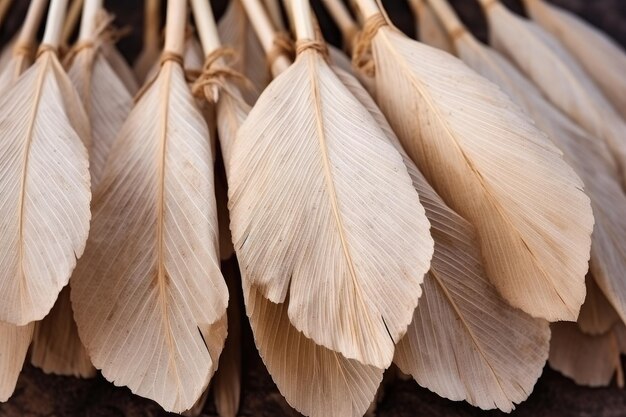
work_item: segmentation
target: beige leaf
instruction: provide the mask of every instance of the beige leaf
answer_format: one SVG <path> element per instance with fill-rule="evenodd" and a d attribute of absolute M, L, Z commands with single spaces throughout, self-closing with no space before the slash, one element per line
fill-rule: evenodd
<path fill-rule="evenodd" d="M 2 198 L 0 228 L 3 232 L 0 236 L 0 268 L 3 272 L 0 282 L 0 320 L 22 325 L 41 319 L 49 312 L 62 288 L 67 284 L 77 258 L 82 254 L 89 230 L 90 210 L 90 194 L 87 152 L 80 138 L 88 140 L 89 132 L 83 131 L 86 121 L 77 96 L 53 52 L 44 52 L 35 63 L 0 100 L 0 134 L 4 138 L 0 143 L 0 187 Z"/>
<path fill-rule="evenodd" d="M 244 276 L 244 293 L 247 311 L 253 331 L 256 344 L 261 356 L 273 379 L 289 404 L 305 415 L 312 417 L 340 416 L 345 417 L 360 417 L 365 413 L 375 396 L 378 387 L 382 380 L 383 370 L 348 359 L 338 353 L 316 344 L 294 328 L 289 319 L 286 304 L 275 304 L 267 300 L 257 291 L 248 285 L 249 280 Z"/>
<path fill-rule="evenodd" d="M 239 0 L 235 0 L 230 2 L 229 6 L 224 15 L 220 20 L 218 24 L 219 35 L 220 39 L 225 46 L 230 47 L 238 52 L 238 57 L 232 68 L 248 77 L 257 90 L 247 90 L 242 92 L 244 97 L 248 103 L 253 104 L 257 99 L 260 93 L 268 85 L 271 80 L 270 68 L 268 64 L 260 42 L 255 33 Z"/>
<path fill-rule="evenodd" d="M 626 320 L 626 283 L 622 277 L 626 268 L 626 217 L 622 215 L 626 210 L 626 198 L 617 181 L 614 168 L 608 163 L 610 156 L 604 143 L 592 137 L 548 102 L 531 82 L 495 51 L 481 44 L 467 33 L 457 39 L 456 47 L 462 60 L 472 68 L 498 85 L 532 117 L 540 128 L 547 133 L 554 142 L 564 153 L 564 158 L 574 169 L 583 181 L 586 193 L 589 195 L 595 219 L 595 224 L 592 239 L 590 268 L 594 279 L 620 314 L 621 318 Z M 584 331 L 593 332 L 587 316 L 590 312 L 581 311 L 582 324 Z M 600 327 L 603 334 L 614 320 L 603 314 L 606 321 Z"/>
<path fill-rule="evenodd" d="M 371 98 L 354 78 L 337 72 L 343 82 L 370 112 L 402 155 L 431 225 L 431 232 L 436 244 L 430 271 L 424 279 L 424 291 L 407 334 L 396 347 L 395 362 L 403 372 L 412 374 L 418 383 L 449 399 L 466 401 L 484 409 L 498 408 L 508 412 L 518 403 L 526 399 L 541 374 L 548 356 L 550 332 L 547 322 L 532 318 L 523 312 L 508 306 L 489 282 L 483 269 L 478 245 L 473 227 L 447 206 L 429 185 L 405 152 L 385 118 Z"/>
<path fill-rule="evenodd" d="M 417 26 L 418 28 L 417 37 L 421 42 L 438 49 L 454 54 L 454 46 L 450 38 L 427 0 L 410 0 L 409 2 L 417 18 Z"/>
<path fill-rule="evenodd" d="M 508 302 L 532 315 L 553 321 L 561 319 L 575 320 L 585 296 L 584 278 L 587 271 L 593 218 L 588 199 L 582 191 L 582 183 L 570 167 L 563 162 L 561 154 L 534 125 L 497 87 L 476 74 L 450 55 L 414 41 L 387 27 L 382 27 L 373 40 L 378 102 L 409 154 L 433 187 L 450 207 L 476 227 L 487 274 L 500 292 Z"/>
<path fill-rule="evenodd" d="M 624 50 L 614 42 L 611 38 L 569 11 L 559 8 L 541 0 L 525 0 L 526 9 L 532 18 L 558 39 L 577 60 L 587 73 L 596 83 L 611 102 L 616 110 L 621 113 L 622 117 L 626 117 L 626 56 Z"/>
<path fill-rule="evenodd" d="M 135 106 L 113 146 L 101 185 L 94 201 L 94 218 L 88 247 L 72 281 L 72 301 L 80 335 L 95 365 L 107 379 L 129 387 L 135 393 L 155 400 L 169 411 L 180 412 L 190 408 L 203 392 L 216 368 L 218 356 L 225 338 L 225 317 L 228 295 L 219 267 L 217 240 L 217 218 L 215 204 L 212 161 L 207 127 L 187 86 L 183 70 L 176 62 L 166 61 L 154 82 Z"/>
<path fill-rule="evenodd" d="M 289 297 L 289 316 L 294 326 L 310 339 L 351 359 L 382 368 L 389 366 L 393 358 L 394 344 L 404 335 L 421 292 L 420 285 L 429 265 L 433 247 L 426 218 L 400 155 L 388 142 L 383 132 L 366 110 L 349 92 L 318 53 L 309 49 L 302 53 L 291 67 L 274 80 L 261 96 L 237 134 L 229 164 L 229 203 L 233 240 L 239 261 L 250 283 L 272 302 L 283 303 Z"/>
<path fill-rule="evenodd" d="M 130 94 L 133 95 L 137 92 L 139 87 L 137 80 L 133 71 L 125 59 L 116 48 L 114 44 L 106 43 L 100 47 L 102 53 L 111 67 L 122 82 Z"/>
<path fill-rule="evenodd" d="M 587 295 L 579 316 L 578 321 L 579 328 L 585 333 L 591 335 L 600 335 L 609 332 L 620 320 L 616 312 L 595 282 L 592 276 L 588 276 L 586 281 L 587 283 Z"/>
<path fill-rule="evenodd" d="M 14 392 L 17 381 L 26 357 L 33 333 L 34 324 L 33 323 L 20 327 L 11 324 L 0 322 L 0 402 L 6 402 Z"/>
<path fill-rule="evenodd" d="M 514 15 L 499 3 L 495 3 L 488 10 L 491 42 L 495 48 L 511 59 L 542 91 L 551 102 L 594 136 L 602 140 L 607 144 L 620 168 L 620 181 L 626 184 L 626 124 L 593 82 L 575 60 L 550 34 L 534 23 Z"/>
<path fill-rule="evenodd" d="M 551 325 L 552 335 L 549 363 L 552 368 L 575 381 L 579 385 L 594 387 L 608 386 L 616 373 L 621 373 L 621 366 L 620 353 L 614 333 L 609 332 L 599 336 L 585 335 L 575 323 L 554 323 Z"/>
<path fill-rule="evenodd" d="M 73 313 L 70 300 L 70 289 L 68 285 L 61 292 L 57 301 L 48 316 L 41 321 L 36 323 L 31 352 L 31 363 L 40 368 L 46 373 L 87 378 L 95 377 L 96 372 L 87 353 L 79 338 L 77 329 L 73 317 Z"/>

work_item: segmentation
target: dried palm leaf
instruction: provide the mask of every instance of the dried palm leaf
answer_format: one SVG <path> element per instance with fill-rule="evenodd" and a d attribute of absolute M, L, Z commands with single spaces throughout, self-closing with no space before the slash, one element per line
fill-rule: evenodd
<path fill-rule="evenodd" d="M 316 344 L 294 328 L 288 318 L 287 305 L 271 303 L 255 290 L 244 284 L 246 308 L 251 321 L 256 343 L 263 359 L 279 388 L 290 404 L 305 414 L 317 417 L 332 415 L 355 417 L 361 416 L 370 404 L 382 379 L 382 370 L 361 364 Z M 207 68 L 220 68 L 222 71 L 214 71 L 213 83 L 204 82 L 204 92 L 209 100 L 217 102 L 219 136 L 225 163 L 227 175 L 231 175 L 230 163 L 233 148 L 240 125 L 244 122 L 250 108 L 243 100 L 232 80 L 219 75 L 226 75 L 224 64 L 217 62 Z M 196 13 L 199 28 L 206 54 L 210 56 L 219 48 L 219 39 L 211 27 L 210 10 Z M 255 19 L 265 44 L 271 49 L 273 29 L 258 0 L 246 0 L 245 4 L 261 12 L 251 14 Z M 203 1 L 193 3 L 198 8 L 207 6 Z M 280 55 L 275 62 L 284 63 L 288 60 Z"/>
<path fill-rule="evenodd" d="M 223 270 L 228 286 L 230 297 L 228 311 L 228 336 L 220 360 L 220 364 L 214 380 L 213 389 L 215 404 L 219 417 L 234 417 L 238 415 L 241 393 L 241 362 L 242 358 L 241 347 L 241 317 L 240 310 L 242 301 L 240 297 L 241 284 L 235 262 L 231 261 L 224 264 Z"/>
<path fill-rule="evenodd" d="M 236 252 L 249 283 L 274 303 L 283 303 L 289 298 L 289 317 L 294 326 L 310 339 L 351 359 L 382 368 L 389 366 L 393 357 L 394 345 L 405 333 L 420 294 L 420 284 L 429 266 L 433 243 L 428 233 L 429 226 L 400 156 L 370 115 L 342 84 L 319 52 L 307 3 L 296 3 L 296 19 L 301 45 L 299 57 L 292 66 L 274 80 L 261 96 L 238 132 L 230 161 L 229 188 L 231 223 Z"/>
<path fill-rule="evenodd" d="M 137 92 L 139 88 L 137 80 L 133 71 L 126 60 L 117 49 L 114 42 L 100 44 L 100 48 L 102 53 L 111 67 L 129 92 L 134 95 Z"/>
<path fill-rule="evenodd" d="M 444 397 L 454 400 L 467 400 L 470 404 L 486 409 L 498 408 L 508 412 L 528 397 L 541 373 L 548 357 L 550 333 L 547 322 L 532 318 L 521 311 L 510 307 L 499 295 L 487 278 L 483 268 L 473 227 L 446 205 L 431 187 L 404 151 L 388 123 L 372 99 L 354 78 L 339 73 L 344 83 L 370 112 L 402 155 L 431 225 L 431 232 L 435 241 L 435 250 L 430 270 L 424 281 L 424 291 L 407 334 L 398 345 L 394 361 L 403 372 L 410 373 L 418 383 Z"/>
<path fill-rule="evenodd" d="M 85 378 L 95 377 L 96 372 L 82 343 L 79 338 L 73 315 L 70 299 L 70 286 L 63 288 L 55 305 L 49 314 L 44 320 L 36 323 L 31 350 L 31 363 L 47 373 Z"/>
<path fill-rule="evenodd" d="M 592 137 L 564 115 L 547 101 L 533 84 L 529 81 L 497 52 L 480 43 L 467 31 L 446 2 L 441 0 L 427 0 L 435 7 L 450 34 L 456 33 L 454 44 L 460 58 L 473 69 L 502 88 L 529 115 L 535 120 L 539 128 L 545 131 L 554 142 L 564 153 L 564 158 L 574 169 L 584 182 L 586 191 L 590 197 L 595 220 L 591 251 L 591 271 L 594 278 L 619 312 L 622 318 L 626 318 L 626 284 L 622 278 L 623 272 L 626 268 L 626 249 L 623 243 L 626 238 L 626 221 L 622 214 L 626 209 L 626 197 L 620 188 L 620 184 L 616 180 L 616 171 L 610 165 L 610 155 L 604 143 Z"/>
<path fill-rule="evenodd" d="M 15 41 L 11 47 L 12 53 L 10 58 L 1 69 L 0 76 L 0 93 L 6 92 L 32 63 L 34 56 L 34 51 L 36 47 L 37 35 L 42 18 L 49 0 L 33 0 L 29 6 L 25 21 Z"/>
<path fill-rule="evenodd" d="M 498 1 L 480 0 L 485 9 L 490 26 L 490 37 L 492 45 L 515 63 L 542 91 L 551 102 L 594 136 L 605 141 L 612 153 L 620 169 L 620 181 L 624 187 L 626 182 L 626 124 L 593 82 L 570 54 L 550 34 L 534 23 L 513 14 Z"/>
<path fill-rule="evenodd" d="M 609 37 L 570 12 L 549 4 L 542 0 L 523 0 L 529 15 L 545 29 L 552 33 L 567 49 L 574 56 L 590 77 L 594 80 L 622 117 L 626 118 L 626 70 L 626 53 Z"/>
<path fill-rule="evenodd" d="M 235 0 L 230 2 L 227 11 L 218 24 L 219 35 L 221 40 L 225 46 L 230 47 L 238 52 L 238 58 L 232 68 L 245 75 L 252 83 L 256 89 L 248 89 L 242 92 L 247 102 L 253 104 L 256 100 L 261 92 L 269 83 L 271 79 L 270 68 L 267 62 L 261 45 L 247 17 L 240 0 Z"/>
<path fill-rule="evenodd" d="M 187 85 L 181 63 L 185 40 L 186 2 L 171 0 L 168 4 L 166 42 L 160 73 L 146 88 L 122 128 L 110 154 L 101 184 L 94 199 L 94 215 L 90 240 L 72 281 L 72 303 L 80 335 L 95 366 L 100 369 L 105 377 L 119 385 L 126 385 L 135 393 L 155 400 L 168 411 L 181 412 L 192 407 L 205 390 L 216 367 L 226 334 L 227 289 L 219 268 L 217 241 L 217 220 L 214 192 L 212 158 L 207 126 Z"/>
<path fill-rule="evenodd" d="M 161 16 L 161 0 L 144 0 L 144 18 L 143 47 L 133 67 L 135 72 L 136 78 L 142 83 L 149 78 L 149 72 L 158 61 L 161 50 L 160 34 Z"/>
<path fill-rule="evenodd" d="M 3 138 L 0 145 L 0 186 L 2 197 L 0 205 L 2 212 L 0 245 L 3 254 L 0 263 L 3 274 L 0 280 L 0 319 L 20 326 L 42 318 L 49 312 L 63 287 L 67 284 L 77 258 L 82 254 L 89 229 L 90 180 L 86 147 L 90 141 L 88 121 L 77 94 L 59 62 L 56 54 L 67 0 L 54 0 L 51 5 L 42 48 L 35 64 L 22 75 L 0 101 L 0 134 Z"/>
<path fill-rule="evenodd" d="M 0 321 L 0 402 L 4 402 L 8 400 L 13 393 L 30 344 L 33 332 L 34 324 L 31 323 L 21 327 L 6 323 Z"/>
<path fill-rule="evenodd" d="M 443 50 L 454 55 L 454 47 L 452 42 L 446 31 L 430 5 L 426 0 L 409 0 L 409 3 L 417 19 L 417 37 L 421 42 L 438 49 Z"/>
<path fill-rule="evenodd" d="M 365 47 L 371 42 L 378 102 L 408 153 L 437 192 L 451 208 L 468 220 L 476 227 L 488 277 L 508 302 L 534 316 L 554 320 L 564 319 L 575 320 L 585 296 L 584 278 L 587 271 L 593 218 L 588 199 L 582 191 L 582 182 L 562 159 L 561 154 L 534 125 L 496 86 L 486 81 L 450 55 L 409 39 L 386 24 L 373 0 L 358 0 L 359 6 L 368 18 L 362 43 Z"/>
<path fill-rule="evenodd" d="M 577 322 L 580 330 L 589 335 L 599 335 L 607 333 L 616 325 L 621 322 L 620 318 L 615 310 L 597 285 L 592 276 L 588 276 L 586 283 L 587 287 L 587 295 L 584 303 L 581 309 L 580 315 Z"/>
<path fill-rule="evenodd" d="M 555 323 L 551 325 L 552 335 L 549 363 L 552 368 L 575 381 L 577 384 L 594 387 L 608 386 L 615 375 L 623 383 L 623 371 L 621 366 L 620 353 L 615 334 L 611 331 L 599 336 L 588 335 L 582 332 L 575 323 Z"/>

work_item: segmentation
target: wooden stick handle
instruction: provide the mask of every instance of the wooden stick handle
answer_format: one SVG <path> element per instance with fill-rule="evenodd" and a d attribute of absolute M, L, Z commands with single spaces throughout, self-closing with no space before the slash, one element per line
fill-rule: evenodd
<path fill-rule="evenodd" d="M 185 49 L 185 30 L 187 18 L 187 0 L 168 0 L 166 18 L 167 16 L 166 24 L 165 43 L 164 52 L 182 56 L 183 56 Z"/>
<path fill-rule="evenodd" d="M 499 3 L 499 0 L 478 0 L 483 9 L 484 10 L 486 11 L 492 6 Z"/>
<path fill-rule="evenodd" d="M 85 41 L 90 40 L 93 36 L 96 29 L 96 21 L 98 13 L 103 7 L 103 0 L 85 0 L 83 9 L 79 39 L 81 41 Z"/>
<path fill-rule="evenodd" d="M 428 2 L 448 33 L 450 35 L 454 37 L 466 30 L 464 25 L 461 21 L 452 7 L 446 0 L 427 0 Z"/>
<path fill-rule="evenodd" d="M 358 30 L 358 26 L 345 5 L 341 0 L 323 0 L 322 2 L 339 28 L 343 39 L 344 45 L 350 49 L 352 48 L 352 38 Z"/>
<path fill-rule="evenodd" d="M 161 0 L 144 0 L 144 29 L 143 40 L 145 47 L 150 48 L 158 48 L 159 43 L 161 19 Z"/>
<path fill-rule="evenodd" d="M 39 29 L 48 1 L 49 0 L 32 0 L 29 6 L 25 20 L 16 42 L 16 47 L 19 48 L 32 46 L 36 40 L 37 33 Z"/>
<path fill-rule="evenodd" d="M 68 0 L 52 0 L 48 13 L 48 15 L 42 45 L 46 45 L 55 48 L 59 48 L 62 35 Z"/>
<path fill-rule="evenodd" d="M 267 11 L 270 17 L 275 28 L 276 28 L 280 31 L 284 31 L 286 28 L 283 20 L 282 13 L 280 5 L 279 0 L 264 0 L 264 4 Z"/>
<path fill-rule="evenodd" d="M 191 0 L 191 4 L 194 18 L 204 53 L 207 56 L 214 51 L 221 47 L 221 43 L 219 37 L 218 31 L 213 12 L 209 1 L 205 0 Z"/>
<path fill-rule="evenodd" d="M 78 23 L 80 17 L 84 2 L 83 0 L 73 0 L 70 5 L 64 25 L 63 30 L 62 39 L 61 43 L 64 45 L 67 45 Z"/>
<path fill-rule="evenodd" d="M 309 0 L 291 0 L 291 9 L 293 17 L 296 34 L 298 41 L 312 41 L 316 39 L 316 34 L 313 22 L 311 7 L 310 8 Z"/>
<path fill-rule="evenodd" d="M 0 24 L 2 24 L 3 23 L 5 18 L 12 3 L 12 0 L 0 0 Z"/>
<path fill-rule="evenodd" d="M 381 13 L 381 11 L 377 4 L 375 0 L 355 0 L 356 5 L 359 10 L 361 14 L 363 19 L 366 20 L 371 17 Z"/>

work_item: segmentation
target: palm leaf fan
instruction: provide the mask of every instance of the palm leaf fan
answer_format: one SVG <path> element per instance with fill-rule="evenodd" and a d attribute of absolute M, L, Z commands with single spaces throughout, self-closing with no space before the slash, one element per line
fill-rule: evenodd
<path fill-rule="evenodd" d="M 626 72 L 626 52 L 605 34 L 594 28 L 573 13 L 549 4 L 541 0 L 523 0 L 529 15 L 545 29 L 553 34 L 562 43 L 600 88 L 604 94 L 611 102 L 616 110 L 621 113 L 622 117 L 626 119 L 626 80 L 624 76 Z"/>
<path fill-rule="evenodd" d="M 497 408 L 509 412 L 514 406 L 527 398 L 540 375 L 548 356 L 550 334 L 547 322 L 532 318 L 525 313 L 508 305 L 500 296 L 489 281 L 482 266 L 479 248 L 473 227 L 447 206 L 430 186 L 402 148 L 391 128 L 373 100 L 356 80 L 347 74 L 338 72 L 344 83 L 370 112 L 402 155 L 431 225 L 431 232 L 435 242 L 435 249 L 430 271 L 425 277 L 423 294 L 406 335 L 397 347 L 394 361 L 403 372 L 411 374 L 419 384 L 446 398 L 465 401 L 484 409 Z"/>
<path fill-rule="evenodd" d="M 0 74 L 0 92 L 6 92 L 16 81 L 28 67 L 32 64 L 36 47 L 37 35 L 42 18 L 49 0 L 34 0 L 30 3 L 24 23 L 15 41 L 11 47 L 12 53 L 10 58 L 1 69 Z"/>
<path fill-rule="evenodd" d="M 293 3 L 300 40 L 300 54 L 294 65 L 276 78 L 264 92 L 237 134 L 230 161 L 229 200 L 233 238 L 238 258 L 249 284 L 274 303 L 284 303 L 289 298 L 289 317 L 294 326 L 318 344 L 364 363 L 383 368 L 391 363 L 395 343 L 405 332 L 420 294 L 420 285 L 429 265 L 433 243 L 428 233 L 429 226 L 425 216 L 420 216 L 421 205 L 399 154 L 385 139 L 384 134 L 369 114 L 344 86 L 325 61 L 315 34 L 307 3 Z"/>
<path fill-rule="evenodd" d="M 561 154 L 534 125 L 499 89 L 448 54 L 411 40 L 387 24 L 373 0 L 359 0 L 358 4 L 367 20 L 356 61 L 360 64 L 368 64 L 369 58 L 363 54 L 371 47 L 378 103 L 407 151 L 433 187 L 449 206 L 476 227 L 487 274 L 507 301 L 534 316 L 553 320 L 575 320 L 585 295 L 584 278 L 587 271 L 593 218 L 588 198 L 582 191 L 582 182 L 562 159 Z"/>
<path fill-rule="evenodd" d="M 248 285 L 249 280 L 244 278 L 244 292 L 247 312 L 250 317 L 256 344 L 268 369 L 281 392 L 292 406 L 308 415 L 317 417 L 336 415 L 357 417 L 363 415 L 370 404 L 382 379 L 383 370 L 348 359 L 342 355 L 317 344 L 293 327 L 288 316 L 288 304 L 274 304 L 263 297 L 255 288 Z M 224 76 L 230 73 L 224 63 L 215 62 L 207 68 L 208 74 L 213 74 L 214 79 L 206 78 L 202 84 L 209 100 L 216 100 L 218 130 L 228 178 L 232 173 L 230 166 L 232 151 L 239 128 L 246 118 L 250 108 L 241 97 L 234 79 Z M 252 17 L 263 44 L 267 46 L 266 53 L 272 50 L 274 30 L 259 0 L 245 0 L 244 4 Z M 207 7 L 202 1 L 196 14 L 201 36 L 207 55 L 219 56 L 219 43 L 211 24 L 210 11 L 200 12 L 202 6 Z M 278 55 L 275 67 L 288 68 L 288 58 Z"/>
<path fill-rule="evenodd" d="M 94 364 L 106 378 L 120 385 L 126 385 L 136 394 L 153 399 L 169 411 L 180 412 L 191 408 L 205 390 L 216 367 L 226 334 L 227 289 L 219 268 L 216 215 L 209 131 L 186 82 L 182 62 L 185 40 L 186 2 L 168 1 L 166 41 L 159 74 L 145 89 L 119 133 L 107 162 L 102 180 L 95 197 L 92 230 L 85 254 L 72 279 L 71 299 L 80 336 Z"/>
<path fill-rule="evenodd" d="M 464 27 L 448 4 L 442 0 L 428 0 L 438 13 L 449 33 L 456 33 L 454 44 L 460 58 L 469 66 L 488 79 L 500 86 L 537 124 L 554 142 L 564 154 L 564 158 L 582 179 L 590 199 L 595 219 L 591 250 L 591 273 L 624 321 L 626 317 L 626 284 L 622 278 L 626 265 L 626 247 L 623 242 L 626 238 L 626 221 L 622 214 L 626 209 L 626 198 L 617 181 L 615 168 L 610 166 L 610 155 L 604 143 L 592 137 L 564 115 L 547 101 L 533 84 L 529 81 L 497 52 L 479 43 Z"/>
<path fill-rule="evenodd" d="M 8 323 L 0 322 L 0 402 L 5 402 L 10 398 L 13 393 L 31 341 L 34 326 L 32 323 L 24 326 L 16 326 Z"/>
<path fill-rule="evenodd" d="M 3 273 L 0 279 L 0 320 L 19 325 L 42 319 L 49 312 L 62 288 L 67 284 L 77 258 L 82 254 L 89 230 L 90 181 L 86 148 L 90 141 L 88 121 L 77 94 L 58 60 L 56 50 L 58 44 L 67 0 L 54 0 L 51 5 L 42 46 L 36 62 L 16 82 L 0 101 L 0 134 L 3 138 L 0 145 L 0 186 L 2 198 L 0 208 L 2 213 L 0 245 L 2 252 L 0 263 Z"/>
<path fill-rule="evenodd" d="M 142 49 L 133 66 L 134 71 L 137 79 L 142 83 L 149 78 L 148 76 L 154 65 L 158 63 L 159 57 L 161 50 L 160 34 L 161 18 L 161 0 L 144 0 L 144 27 Z"/>
<path fill-rule="evenodd" d="M 626 123 L 619 115 L 593 82 L 575 60 L 554 37 L 534 23 L 514 15 L 497 0 L 480 0 L 486 12 L 490 27 L 490 41 L 494 48 L 498 50 L 514 62 L 539 88 L 552 103 L 594 136 L 605 141 L 612 153 L 620 169 L 620 180 L 624 188 L 626 181 Z"/>
<path fill-rule="evenodd" d="M 409 3 L 416 17 L 417 25 L 417 39 L 421 42 L 438 49 L 454 54 L 454 47 L 452 42 L 432 8 L 426 0 L 409 0 Z"/>
<path fill-rule="evenodd" d="M 261 92 L 269 83 L 271 79 L 270 66 L 267 61 L 255 32 L 251 26 L 241 3 L 242 0 L 233 0 L 230 3 L 224 15 L 218 23 L 219 36 L 224 45 L 238 51 L 238 58 L 233 65 L 233 69 L 245 75 L 254 85 L 255 89 L 247 89 L 242 92 L 245 99 L 248 103 L 253 104 L 256 100 Z"/>

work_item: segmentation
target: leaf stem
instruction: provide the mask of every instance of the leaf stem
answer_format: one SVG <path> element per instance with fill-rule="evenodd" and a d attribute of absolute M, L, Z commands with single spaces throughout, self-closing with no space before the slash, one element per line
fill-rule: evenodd
<path fill-rule="evenodd" d="M 187 0 L 169 0 L 167 6 L 167 14 L 165 44 L 164 52 L 171 53 L 182 56 L 185 50 L 185 29 L 187 18 Z"/>
<path fill-rule="evenodd" d="M 24 47 L 28 47 L 34 44 L 44 12 L 48 3 L 48 0 L 33 0 L 29 6 L 25 20 L 16 42 L 16 48 Z"/>
<path fill-rule="evenodd" d="M 207 56 L 217 49 L 221 46 L 217 27 L 212 9 L 210 3 L 206 0 L 191 0 L 191 4 L 193 12 L 193 16 L 197 27 L 199 36 L 203 49 L 205 55 Z"/>
<path fill-rule="evenodd" d="M 103 0 L 85 0 L 83 9 L 79 39 L 81 41 L 86 41 L 92 39 L 93 36 L 96 29 L 96 20 L 98 13 L 103 7 Z"/>
<path fill-rule="evenodd" d="M 65 19 L 68 0 L 52 0 L 48 11 L 48 15 L 42 45 L 47 45 L 54 48 L 59 48 L 63 30 L 63 24 Z"/>

